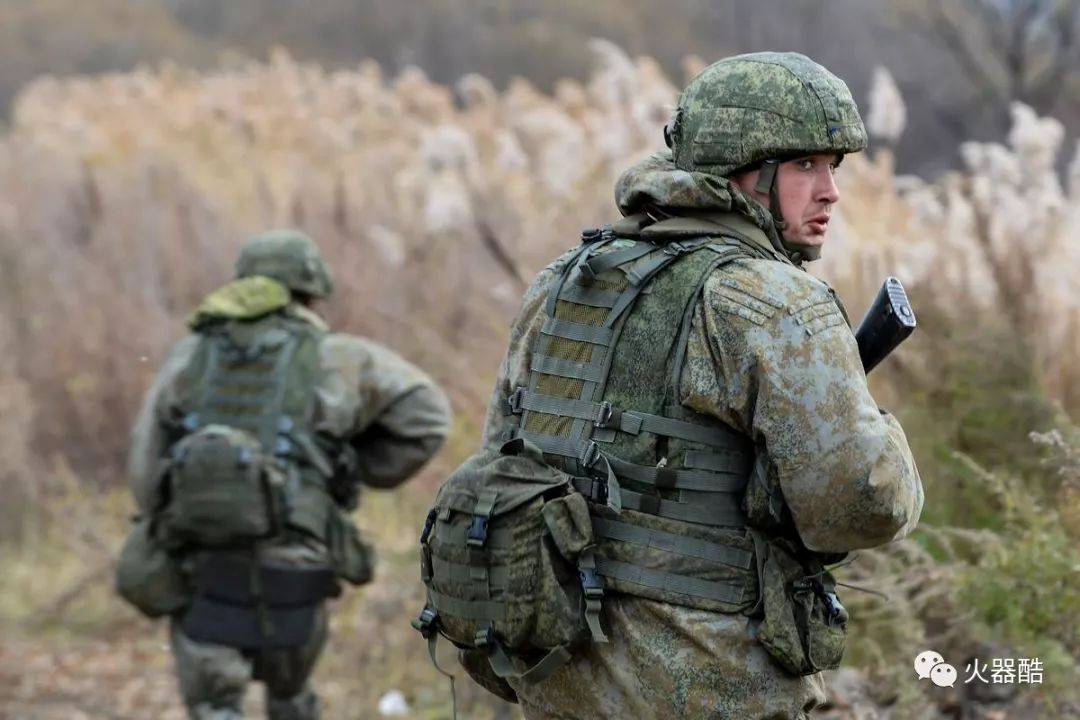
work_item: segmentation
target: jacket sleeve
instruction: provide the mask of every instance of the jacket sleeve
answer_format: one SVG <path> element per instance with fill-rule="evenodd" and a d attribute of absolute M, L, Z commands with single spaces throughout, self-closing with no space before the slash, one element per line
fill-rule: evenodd
<path fill-rule="evenodd" d="M 448 398 L 428 375 L 387 348 L 370 341 L 343 335 L 335 335 L 330 338 L 327 356 L 336 374 L 353 387 L 346 389 L 345 395 L 356 400 L 350 403 L 355 409 L 345 434 L 358 456 L 357 481 L 376 488 L 392 488 L 404 482 L 418 471 L 441 447 L 450 430 L 451 412 Z"/>
<path fill-rule="evenodd" d="M 768 454 L 777 471 L 782 491 L 802 540 L 809 549 L 821 552 L 842 552 L 881 545 L 909 534 L 917 523 L 924 502 L 921 481 L 902 428 L 892 416 L 880 411 L 870 394 L 852 331 L 828 287 L 801 270 L 775 263 L 748 260 L 725 281 L 707 284 L 705 321 L 720 365 L 728 404 L 743 427 Z"/>
<path fill-rule="evenodd" d="M 170 409 L 175 401 L 175 386 L 177 378 L 186 366 L 197 344 L 197 338 L 193 336 L 183 340 L 173 348 L 145 395 L 131 432 L 128 462 L 128 477 L 139 511 L 143 513 L 150 511 L 156 502 L 161 461 L 168 449 L 164 422 L 170 418 Z"/>

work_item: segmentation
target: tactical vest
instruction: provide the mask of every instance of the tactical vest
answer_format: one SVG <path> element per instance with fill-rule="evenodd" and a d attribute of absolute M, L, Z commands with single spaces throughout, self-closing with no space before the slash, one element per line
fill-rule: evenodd
<path fill-rule="evenodd" d="M 334 510 L 328 484 L 334 475 L 334 460 L 339 449 L 328 447 L 328 440 L 316 436 L 310 424 L 319 362 L 319 344 L 325 332 L 309 323 L 276 312 L 257 320 L 212 322 L 197 329 L 201 339 L 178 384 L 178 401 L 183 414 L 173 433 L 173 442 L 212 424 L 245 431 L 257 439 L 263 453 L 272 458 L 285 477 L 282 491 L 285 528 L 324 542 L 330 513 Z"/>
<path fill-rule="evenodd" d="M 706 280 L 713 271 L 734 259 L 772 256 L 735 227 L 705 236 L 701 224 L 682 218 L 650 225 L 648 219 L 636 217 L 604 231 L 586 231 L 582 248 L 550 290 L 544 310 L 546 317 L 532 352 L 528 386 L 517 387 L 506 400 L 506 413 L 519 417 L 508 435 L 530 441 L 544 452 L 546 461 L 575 477 L 575 488 L 592 501 L 593 527 L 597 539 L 596 566 L 606 589 L 710 611 L 745 612 L 758 603 L 757 568 L 741 500 L 754 467 L 754 447 L 748 438 L 721 422 L 680 405 L 678 393 L 692 317 Z"/>

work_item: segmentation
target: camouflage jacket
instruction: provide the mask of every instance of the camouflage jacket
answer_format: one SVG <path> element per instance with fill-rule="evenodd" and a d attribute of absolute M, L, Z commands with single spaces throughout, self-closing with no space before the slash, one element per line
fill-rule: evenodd
<path fill-rule="evenodd" d="M 405 481 L 438 451 L 449 431 L 451 416 L 448 400 L 435 383 L 425 373 L 390 350 L 368 339 L 330 332 L 322 338 L 320 349 L 320 375 L 315 390 L 314 430 L 354 446 L 360 459 L 354 481 L 376 488 L 391 488 Z M 164 420 L 175 415 L 177 378 L 190 360 L 198 341 L 198 335 L 190 335 L 173 348 L 149 390 L 133 428 L 128 470 L 138 506 L 147 511 L 155 490 L 157 466 L 168 448 Z M 289 303 L 283 311 L 325 330 L 325 324 L 315 313 L 298 304 Z M 242 310 L 225 306 L 221 311 L 237 316 Z"/>
<path fill-rule="evenodd" d="M 908 535 L 918 521 L 923 501 L 921 482 L 901 426 L 891 415 L 880 410 L 870 395 L 855 341 L 841 305 L 828 285 L 789 261 L 778 244 L 764 249 L 775 259 L 742 259 L 716 269 L 707 281 L 694 313 L 682 375 L 681 402 L 695 411 L 718 418 L 768 450 L 801 538 L 810 550 L 838 552 L 877 546 Z M 656 155 L 623 175 L 616 190 L 620 208 L 627 215 L 651 204 L 671 213 L 692 209 L 696 218 L 707 220 L 709 212 L 732 212 L 748 217 L 776 237 L 766 210 L 713 176 L 706 185 L 689 173 L 664 167 L 671 161 Z M 544 319 L 542 307 L 548 288 L 570 259 L 569 252 L 543 270 L 531 286 L 511 331 L 510 345 L 490 404 L 484 442 L 496 444 L 507 423 L 502 404 L 515 386 L 528 384 L 531 350 Z"/>
<path fill-rule="evenodd" d="M 784 252 L 766 210 L 720 178 L 677 170 L 667 155 L 656 155 L 624 174 L 616 188 L 616 199 L 624 216 L 647 209 L 669 216 L 689 215 L 707 222 L 711 214 L 735 214 L 766 231 L 761 253 L 772 259 L 741 259 L 715 269 L 707 279 L 693 315 L 679 393 L 682 405 L 720 419 L 768 450 L 797 531 L 808 548 L 825 553 L 878 546 L 909 534 L 916 524 L 923 504 L 921 481 L 901 427 L 892 416 L 879 410 L 869 392 L 854 338 L 842 308 L 829 287 L 792 263 Z M 591 645 L 539 688 L 515 687 L 529 718 L 639 717 L 798 718 L 824 698 L 819 676 L 787 677 L 755 641 L 745 618 L 683 608 L 629 596 L 616 596 L 604 606 L 612 643 Z M 515 323 L 487 416 L 485 443 L 496 444 L 513 418 L 505 416 L 502 407 L 513 388 L 528 384 L 532 349 L 544 319 L 543 304 L 549 287 L 569 262 L 570 252 L 543 270 L 529 289 Z"/>

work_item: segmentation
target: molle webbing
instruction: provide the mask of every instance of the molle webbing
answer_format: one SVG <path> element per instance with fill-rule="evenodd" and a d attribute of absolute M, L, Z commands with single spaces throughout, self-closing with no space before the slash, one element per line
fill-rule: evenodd
<path fill-rule="evenodd" d="M 667 279 L 662 321 L 655 325 L 648 346 L 635 345 L 635 355 L 644 356 L 652 395 L 670 382 L 672 357 L 681 358 L 682 328 L 683 322 L 710 270 L 741 254 L 736 247 L 717 244 L 709 238 L 658 245 L 649 242 L 621 240 L 614 248 L 610 238 L 585 246 L 550 292 L 545 308 L 547 314 L 531 360 L 530 386 L 517 388 L 508 400 L 508 412 L 522 415 L 516 434 L 532 442 L 576 476 L 589 476 L 607 462 L 617 477 L 638 484 L 640 491 L 667 502 L 637 501 L 631 503 L 658 510 L 678 506 L 678 497 L 664 497 L 664 492 L 741 493 L 751 465 L 742 436 L 717 422 L 698 417 L 670 417 L 662 411 L 673 404 L 667 396 L 658 396 L 650 408 L 643 408 L 636 397 L 619 393 L 631 403 L 619 406 L 608 397 L 613 367 L 619 368 L 620 357 L 611 351 L 619 341 L 641 298 L 658 292 L 654 286 L 643 296 L 646 287 Z M 643 437 L 642 445 L 651 448 L 675 440 L 687 448 L 682 458 L 657 465 L 655 454 L 640 461 L 606 448 L 620 436 Z M 743 521 L 733 503 L 726 503 L 710 524 L 740 525 Z M 677 520 L 701 514 L 677 509 Z"/>
<path fill-rule="evenodd" d="M 753 601 L 749 552 L 732 544 L 746 523 L 740 502 L 754 460 L 748 439 L 720 422 L 681 407 L 677 396 L 680 370 L 693 311 L 707 276 L 724 262 L 748 256 L 740 241 L 703 237 L 666 243 L 614 238 L 609 230 L 602 239 L 585 245 L 550 292 L 545 307 L 546 317 L 534 348 L 529 385 L 517 388 L 507 400 L 507 412 L 521 416 L 514 434 L 538 446 L 553 463 L 575 476 L 574 488 L 596 503 L 625 511 L 612 520 L 593 516 L 598 542 L 596 568 L 608 588 L 670 602 L 732 612 Z M 687 537 L 679 530 L 686 522 L 696 526 L 699 537 Z"/>
<path fill-rule="evenodd" d="M 255 436 L 268 454 L 309 464 L 326 478 L 333 473 L 332 464 L 306 424 L 316 378 L 320 331 L 308 325 L 279 318 L 267 318 L 240 328 L 231 323 L 206 332 L 200 346 L 200 356 L 192 369 L 195 376 L 191 402 L 184 404 L 187 412 L 184 422 L 186 431 L 211 424 L 221 424 L 245 430 Z"/>

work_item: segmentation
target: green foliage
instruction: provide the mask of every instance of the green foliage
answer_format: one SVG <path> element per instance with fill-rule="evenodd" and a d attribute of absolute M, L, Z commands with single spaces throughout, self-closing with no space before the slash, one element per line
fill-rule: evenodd
<path fill-rule="evenodd" d="M 837 574 L 843 581 L 887 594 L 889 600 L 849 590 L 843 595 L 852 615 L 852 643 L 846 662 L 869 671 L 877 701 L 896 704 L 901 717 L 920 718 L 929 715 L 927 690 L 913 675 L 910 662 L 920 651 L 933 647 L 956 665 L 989 646 L 1005 648 L 1001 657 L 1040 658 L 1044 664 L 1044 683 L 1037 693 L 1049 712 L 1063 714 L 1076 698 L 1074 683 L 1080 664 L 1080 547 L 1062 491 L 1080 477 L 1080 445 L 1074 430 L 1031 437 L 1033 431 L 1072 425 L 1041 390 L 1030 343 L 999 322 L 973 313 L 971 321 L 957 322 L 935 307 L 920 308 L 920 329 L 906 354 L 907 363 L 889 370 L 887 393 L 903 399 L 899 413 L 919 464 L 927 499 L 919 528 L 911 538 L 896 544 L 857 554 L 855 560 Z"/>
<path fill-rule="evenodd" d="M 1014 641 L 1030 643 L 1051 637 L 1068 649 L 1080 654 L 1080 548 L 1068 532 L 1057 510 L 1037 501 L 1019 479 L 992 475 L 964 459 L 999 499 L 1004 511 L 1003 541 L 991 547 L 964 575 L 964 597 L 987 623 L 1003 627 Z"/>
<path fill-rule="evenodd" d="M 936 309 L 920 310 L 920 329 L 911 346 L 924 360 L 924 367 L 900 377 L 904 406 L 897 412 L 908 435 L 927 489 L 923 521 L 932 525 L 1002 529 L 1001 497 L 990 492 L 969 464 L 958 459 L 957 451 L 981 466 L 1022 475 L 1029 490 L 1038 498 L 1047 499 L 1056 485 L 1054 474 L 1045 466 L 1047 451 L 1031 443 L 1029 432 L 1050 430 L 1063 422 L 1061 411 L 1041 390 L 1030 343 L 1016 336 L 1016 331 L 992 317 L 980 317 L 966 323 L 950 319 Z"/>

